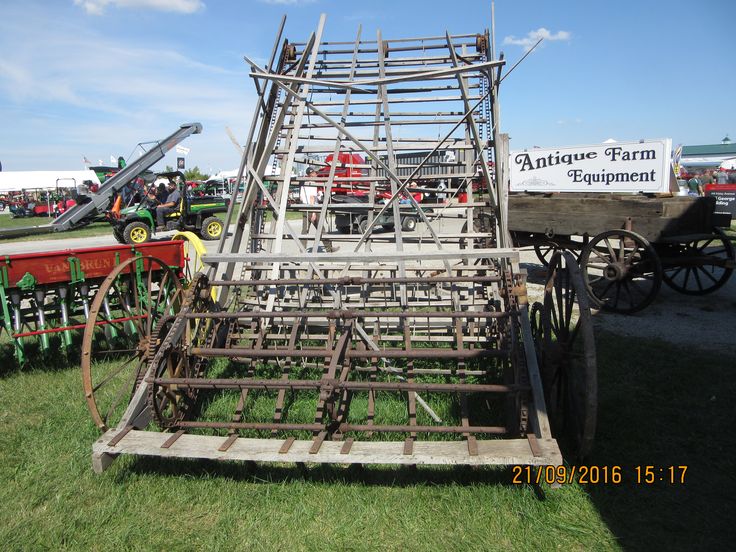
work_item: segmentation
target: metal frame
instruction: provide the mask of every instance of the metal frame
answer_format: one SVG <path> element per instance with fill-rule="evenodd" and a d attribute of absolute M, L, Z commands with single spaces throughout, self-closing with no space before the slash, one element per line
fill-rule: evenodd
<path fill-rule="evenodd" d="M 501 158 L 508 139 L 498 129 L 498 86 L 504 61 L 491 59 L 489 33 L 387 40 L 378 31 L 375 40 L 363 40 L 360 27 L 353 42 L 324 42 L 325 15 L 305 43 L 284 42 L 277 61 L 285 20 L 281 22 L 269 63 L 263 68 L 247 58 L 258 97 L 237 180 L 245 182 L 242 197 L 233 199 L 226 223 L 235 222 L 233 235 L 221 239 L 216 252 L 204 258 L 210 270 L 199 277 L 178 314 L 172 316 L 142 383 L 117 427 L 107 432 L 93 447 L 94 468 L 100 472 L 118 454 L 272 461 L 423 464 L 560 464 L 561 455 L 549 428 L 527 309 L 524 275 L 506 232 L 505 165 L 497 162 L 494 176 L 487 162 Z M 363 192 L 368 201 L 351 208 L 364 213 L 369 223 L 359 236 L 329 230 L 328 218 L 340 208 L 332 192 L 347 186 Z M 295 169 L 302 164 L 321 167 L 314 181 L 325 189 L 321 205 L 289 204 L 289 189 L 309 181 Z M 432 213 L 412 195 L 418 190 L 435 188 L 443 180 L 449 203 L 433 205 Z M 289 213 L 319 213 L 314 235 L 296 229 Z M 402 423 L 381 421 L 383 399 L 406 408 Z M 366 161 L 349 164 L 363 175 L 345 177 L 338 153 L 359 153 Z M 295 395 L 314 403 L 312 416 L 291 412 Z M 416 235 L 401 230 L 407 212 L 422 223 Z M 423 157 L 419 163 L 402 164 L 398 152 L 413 152 Z M 346 248 L 337 254 L 320 247 L 329 238 Z M 257 413 L 256 403 L 270 404 L 269 420 Z M 141 431 L 153 418 L 166 432 Z M 377 231 L 386 214 L 393 223 L 393 231 Z M 217 308 L 204 301 L 215 290 L 220 301 Z M 370 440 L 386 432 L 399 440 Z M 352 106 L 375 106 L 374 112 L 353 110 Z M 332 153 L 332 163 L 313 156 Z M 202 407 L 197 416 L 189 406 L 196 403 Z M 240 204 L 240 215 L 234 220 L 234 204 Z"/>

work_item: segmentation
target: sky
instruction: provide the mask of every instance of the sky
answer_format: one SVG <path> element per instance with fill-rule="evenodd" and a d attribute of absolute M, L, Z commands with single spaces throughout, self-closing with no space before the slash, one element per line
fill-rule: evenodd
<path fill-rule="evenodd" d="M 325 40 L 353 40 L 359 24 L 363 25 L 363 37 L 374 37 L 379 28 L 385 38 L 480 33 L 491 25 L 491 1 L 373 0 L 366 2 L 335 0 L 0 0 L 0 161 L 4 170 L 76 170 L 84 167 L 82 159 L 109 164 L 111 155 L 128 157 L 139 143 L 167 137 L 183 123 L 202 122 L 205 131 L 182 142 L 190 150 L 186 163 L 210 174 L 236 168 L 241 157 L 225 131 L 227 126 L 243 144 L 254 108 L 255 91 L 243 55 L 265 64 L 271 52 L 281 16 L 287 14 L 285 37 L 303 42 L 316 27 L 321 13 L 327 14 Z M 609 138 L 624 140 L 672 138 L 674 144 L 718 144 L 726 134 L 736 141 L 736 64 L 734 58 L 736 0 L 619 0 L 613 3 L 593 0 L 495 0 L 495 43 L 511 67 L 540 35 L 547 39 L 501 84 L 501 130 L 511 135 L 511 150 L 599 143 Z M 176 164 L 173 151 L 154 168 Z"/>

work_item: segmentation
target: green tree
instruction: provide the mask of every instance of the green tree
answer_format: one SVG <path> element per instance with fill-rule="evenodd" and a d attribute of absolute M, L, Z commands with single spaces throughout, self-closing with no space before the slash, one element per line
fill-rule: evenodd
<path fill-rule="evenodd" d="M 162 172 L 174 172 L 174 170 L 172 166 L 166 165 L 164 171 Z"/>
<path fill-rule="evenodd" d="M 196 180 L 207 180 L 210 176 L 201 172 L 198 166 L 192 168 L 185 171 L 184 172 L 185 179 L 189 181 Z"/>

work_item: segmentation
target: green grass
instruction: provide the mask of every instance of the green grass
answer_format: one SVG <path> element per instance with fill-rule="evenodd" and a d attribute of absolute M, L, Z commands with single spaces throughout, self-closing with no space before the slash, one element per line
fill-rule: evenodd
<path fill-rule="evenodd" d="M 106 222 L 100 222 L 91 224 L 82 228 L 65 232 L 44 233 L 23 237 L 0 240 L 0 244 L 5 243 L 46 240 L 53 239 L 77 238 L 104 235 L 112 233 L 110 224 Z M 11 215 L 0 215 L 0 229 L 47 225 L 51 223 L 53 219 L 45 217 L 13 218 L 12 216 Z"/>
<path fill-rule="evenodd" d="M 512 486 L 510 469 L 425 469 L 310 467 L 303 470 L 294 467 L 120 458 L 102 476 L 91 473 L 90 448 L 98 433 L 91 423 L 84 404 L 78 367 L 47 368 L 39 360 L 34 368 L 13 369 L 5 356 L 0 381 L 0 537 L 5 549 L 228 549 L 362 550 L 371 549 L 480 550 L 720 549 L 736 535 L 727 504 L 733 504 L 735 447 L 727 429 L 733 419 L 732 399 L 736 389 L 731 373 L 736 357 L 677 348 L 663 343 L 604 335 L 598 339 L 600 384 L 599 431 L 592 464 L 624 466 L 623 485 L 565 486 L 558 490 L 543 489 L 546 495 L 542 500 L 531 486 Z M 633 465 L 689 465 L 685 485 L 636 485 L 633 481 Z"/>

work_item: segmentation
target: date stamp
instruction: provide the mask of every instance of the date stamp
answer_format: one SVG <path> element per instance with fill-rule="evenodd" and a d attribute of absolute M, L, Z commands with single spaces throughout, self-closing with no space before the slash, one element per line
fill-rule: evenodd
<path fill-rule="evenodd" d="M 618 485 L 626 483 L 641 485 L 667 484 L 674 485 L 685 485 L 688 466 L 684 465 L 659 466 L 655 465 L 626 466 L 614 465 L 610 466 L 586 465 L 555 466 L 551 465 L 541 466 L 517 465 L 512 467 L 512 483 L 521 485 L 526 484 L 540 484 L 559 485 L 576 483 L 582 485 Z"/>

